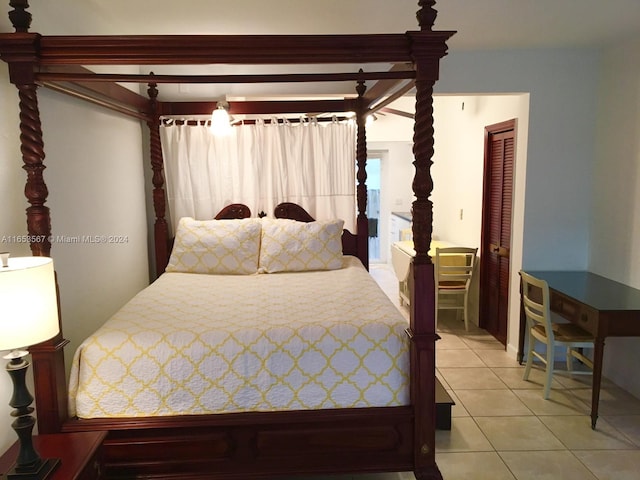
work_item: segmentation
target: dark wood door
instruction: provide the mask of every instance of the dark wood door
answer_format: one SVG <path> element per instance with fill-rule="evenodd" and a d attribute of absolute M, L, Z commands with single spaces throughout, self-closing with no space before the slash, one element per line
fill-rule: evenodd
<path fill-rule="evenodd" d="M 516 119 L 485 127 L 485 164 L 483 196 L 482 230 L 480 268 L 481 277 L 480 286 L 480 325 L 506 346 L 507 339 L 510 253 L 512 214 L 513 181 L 515 152 L 515 139 Z"/>

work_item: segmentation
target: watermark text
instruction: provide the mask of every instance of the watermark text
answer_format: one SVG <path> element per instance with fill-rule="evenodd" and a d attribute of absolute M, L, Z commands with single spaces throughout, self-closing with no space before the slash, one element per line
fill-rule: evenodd
<path fill-rule="evenodd" d="M 129 235 L 90 235 L 86 234 L 80 235 L 26 235 L 0 235 L 0 243 L 5 244 L 21 244 L 44 243 L 47 239 L 50 244 L 123 244 L 129 242 Z"/>

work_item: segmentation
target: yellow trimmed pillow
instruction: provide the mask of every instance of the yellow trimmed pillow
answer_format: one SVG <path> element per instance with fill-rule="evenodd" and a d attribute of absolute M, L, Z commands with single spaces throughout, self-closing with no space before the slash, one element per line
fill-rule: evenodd
<path fill-rule="evenodd" d="M 180 218 L 178 226 L 174 245 L 166 271 L 171 272 L 218 274 L 252 274 L 257 272 L 260 246 L 261 223 L 259 219 L 217 220 L 199 221 L 189 217 Z"/>
<path fill-rule="evenodd" d="M 342 242 L 343 220 L 317 221 L 308 223 L 282 219 L 265 219 L 262 224 L 262 241 L 260 251 L 259 272 L 266 273 L 341 269 L 343 265 Z"/>

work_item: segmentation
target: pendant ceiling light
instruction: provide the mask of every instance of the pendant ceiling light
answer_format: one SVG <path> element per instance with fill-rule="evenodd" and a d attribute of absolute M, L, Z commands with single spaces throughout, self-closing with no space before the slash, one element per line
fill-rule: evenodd
<path fill-rule="evenodd" d="M 211 132 L 215 135 L 219 136 L 230 135 L 232 131 L 231 118 L 229 114 L 229 103 L 225 101 L 219 101 L 212 113 L 211 120 Z"/>

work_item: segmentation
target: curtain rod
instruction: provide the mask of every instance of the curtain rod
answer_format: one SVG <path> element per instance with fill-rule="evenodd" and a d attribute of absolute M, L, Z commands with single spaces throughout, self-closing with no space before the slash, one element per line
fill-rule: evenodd
<path fill-rule="evenodd" d="M 284 121 L 292 123 L 296 123 L 307 122 L 311 123 L 316 122 L 331 122 L 335 121 L 342 122 L 342 121 L 355 120 L 351 117 L 340 116 L 330 117 L 306 117 L 302 118 L 300 116 L 296 117 L 275 118 L 245 119 L 236 122 L 232 122 L 232 126 L 248 125 L 252 125 L 260 121 L 266 124 L 271 123 L 284 123 Z M 161 124 L 172 124 L 181 125 L 185 124 L 190 125 L 195 125 L 206 124 L 210 122 L 210 118 L 205 118 L 202 116 L 197 116 L 190 118 L 176 118 L 172 116 L 161 116 Z"/>

